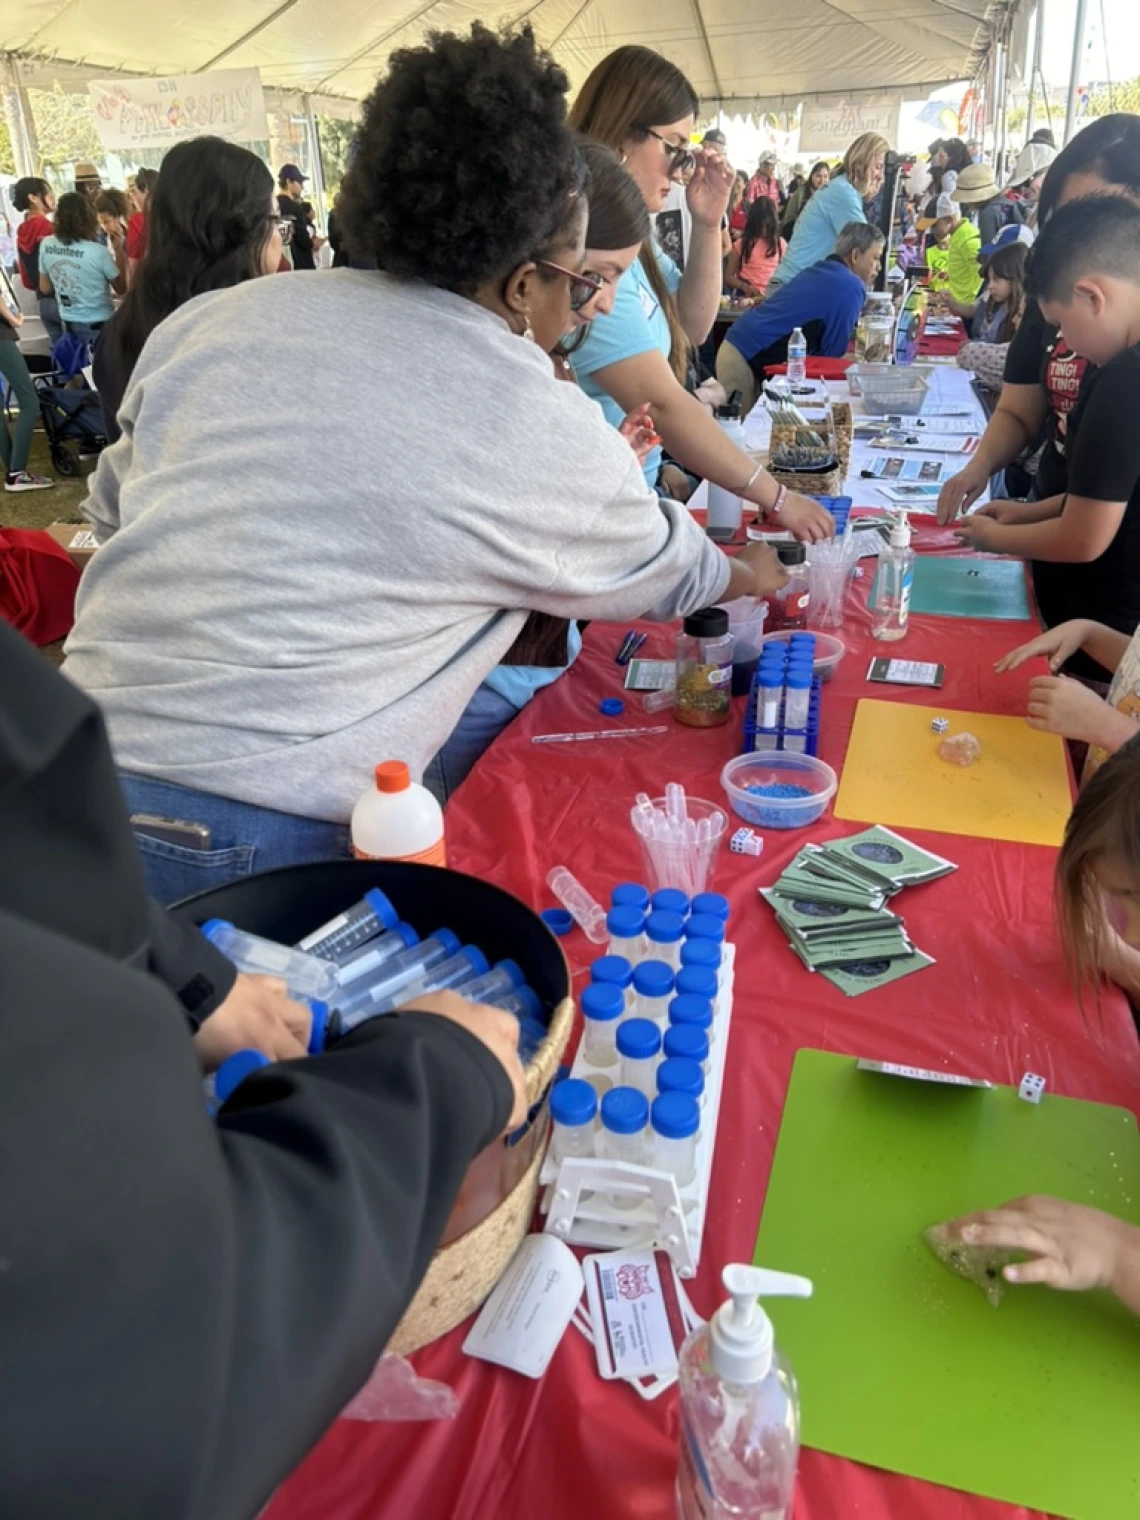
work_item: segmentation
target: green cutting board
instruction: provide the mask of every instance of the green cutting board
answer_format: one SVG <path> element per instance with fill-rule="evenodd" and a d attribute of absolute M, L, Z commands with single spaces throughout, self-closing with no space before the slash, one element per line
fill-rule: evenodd
<path fill-rule="evenodd" d="M 1025 565 L 1019 560 L 985 559 L 967 556 L 948 557 L 922 555 L 915 562 L 910 611 L 916 614 L 995 620 L 1027 620 L 1030 615 L 1025 580 Z M 872 588 L 869 605 L 872 609 L 876 606 L 881 567 Z"/>
<path fill-rule="evenodd" d="M 1136 1520 L 1140 1513 L 1140 1323 L 1105 1293 L 1065 1294 L 1043 1287 L 1009 1288 L 999 1308 L 991 1308 L 980 1290 L 939 1264 L 920 1237 L 925 1226 L 1029 1193 L 1050 1193 L 1140 1222 L 1140 1149 L 1134 1117 L 1124 1110 L 1049 1095 L 1033 1106 L 1009 1088 L 960 1088 L 859 1071 L 853 1058 L 807 1049 L 796 1055 L 754 1258 L 761 1266 L 808 1275 L 816 1286 L 811 1301 L 768 1300 L 778 1340 L 799 1377 L 805 1444 L 859 1461 L 1077 1520 Z"/>

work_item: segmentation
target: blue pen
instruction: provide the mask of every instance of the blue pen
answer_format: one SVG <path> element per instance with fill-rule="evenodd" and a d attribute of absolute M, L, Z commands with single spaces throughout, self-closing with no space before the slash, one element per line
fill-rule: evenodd
<path fill-rule="evenodd" d="M 631 646 L 636 637 L 636 631 L 630 630 L 626 634 L 618 651 L 615 657 L 615 662 L 619 664 L 624 664 L 628 659 Z"/>

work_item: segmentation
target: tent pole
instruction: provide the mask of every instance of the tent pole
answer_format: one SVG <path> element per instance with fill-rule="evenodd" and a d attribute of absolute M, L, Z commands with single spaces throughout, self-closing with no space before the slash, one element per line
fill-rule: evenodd
<path fill-rule="evenodd" d="M 316 193 L 318 216 L 321 225 L 327 228 L 328 211 L 318 125 L 312 107 L 312 97 L 306 94 L 304 98 L 307 128 L 311 147 L 311 165 L 313 185 Z"/>
<path fill-rule="evenodd" d="M 38 175 L 40 168 L 38 142 L 30 109 L 19 73 L 16 55 L 5 52 L 2 56 L 3 67 L 0 71 L 0 88 L 3 94 L 4 114 L 12 145 L 17 177 Z"/>
<path fill-rule="evenodd" d="M 1073 135 L 1076 113 L 1076 106 L 1086 27 L 1087 11 L 1087 0 L 1078 0 L 1074 31 L 1072 61 L 1068 88 L 1064 134 L 1064 142 L 1067 144 Z"/>
<path fill-rule="evenodd" d="M 1035 16 L 1035 27 L 1034 46 L 1029 91 L 1025 132 L 1027 142 L 1031 138 L 1034 128 L 1034 96 L 1037 80 L 1041 78 L 1045 11 L 1045 0 L 1037 0 Z"/>

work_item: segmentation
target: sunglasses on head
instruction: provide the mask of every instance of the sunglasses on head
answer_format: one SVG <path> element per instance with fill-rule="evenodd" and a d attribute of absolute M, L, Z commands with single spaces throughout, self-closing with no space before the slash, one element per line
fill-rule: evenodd
<path fill-rule="evenodd" d="M 685 172 L 696 166 L 696 157 L 687 147 L 673 143 L 650 127 L 640 128 L 649 136 L 657 140 L 664 148 L 670 163 L 670 176 Z"/>
<path fill-rule="evenodd" d="M 545 258 L 535 261 L 543 267 L 563 276 L 569 281 L 571 311 L 576 312 L 581 310 L 601 292 L 604 282 L 599 276 L 570 270 Z"/>

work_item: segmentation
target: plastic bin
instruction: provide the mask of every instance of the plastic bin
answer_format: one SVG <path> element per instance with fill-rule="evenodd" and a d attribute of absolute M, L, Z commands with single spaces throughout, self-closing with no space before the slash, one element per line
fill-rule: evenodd
<path fill-rule="evenodd" d="M 856 363 L 849 367 L 848 375 L 855 380 L 862 398 L 864 410 L 871 415 L 918 415 L 930 386 L 925 375 L 917 366 L 899 366 L 891 364 Z"/>
<path fill-rule="evenodd" d="M 816 639 L 815 656 L 813 663 L 813 673 L 821 682 L 826 683 L 832 679 L 839 664 L 846 652 L 846 647 L 843 641 L 836 636 L 810 627 L 808 630 Z M 763 641 L 764 645 L 776 642 L 789 642 L 794 630 L 783 630 L 766 635 Z"/>
<path fill-rule="evenodd" d="M 778 750 L 738 756 L 728 762 L 721 773 L 721 783 L 736 814 L 753 826 L 768 829 L 786 829 L 804 827 L 814 823 L 822 816 L 837 788 L 838 778 L 830 766 L 811 755 Z M 811 795 L 791 798 L 761 797 L 746 790 L 751 785 L 766 785 L 790 784 L 807 788 Z"/>

